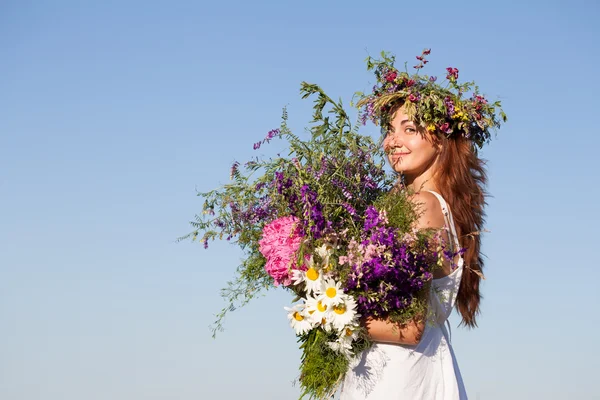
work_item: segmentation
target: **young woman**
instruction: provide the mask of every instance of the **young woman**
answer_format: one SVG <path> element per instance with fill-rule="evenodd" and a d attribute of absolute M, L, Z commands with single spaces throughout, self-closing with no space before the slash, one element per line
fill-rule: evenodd
<path fill-rule="evenodd" d="M 434 129 L 425 129 L 411 118 L 404 103 L 397 103 L 389 112 L 386 135 L 383 144 L 392 168 L 403 177 L 404 184 L 415 193 L 413 199 L 422 211 L 417 222 L 417 228 L 439 228 L 448 233 L 444 240 L 454 249 L 467 249 L 464 253 L 435 271 L 430 293 L 428 317 L 400 326 L 381 320 L 366 319 L 365 326 L 375 345 L 355 360 L 346 376 L 341 393 L 341 400 L 439 399 L 443 400 L 466 399 L 466 392 L 451 344 L 447 320 L 455 305 L 467 326 L 474 327 L 479 309 L 480 297 L 479 286 L 483 262 L 480 256 L 480 235 L 472 234 L 482 230 L 486 176 L 482 161 L 478 157 L 471 140 L 462 135 L 445 135 Z"/>

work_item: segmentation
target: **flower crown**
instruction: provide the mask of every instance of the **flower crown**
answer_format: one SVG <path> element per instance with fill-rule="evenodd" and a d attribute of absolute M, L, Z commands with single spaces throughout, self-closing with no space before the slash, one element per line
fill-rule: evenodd
<path fill-rule="evenodd" d="M 431 49 L 425 49 L 420 56 L 416 57 L 419 63 L 414 66 L 418 73 L 411 75 L 407 72 L 400 72 L 394 67 L 395 57 L 385 52 L 381 53 L 381 60 L 367 58 L 367 70 L 374 70 L 377 81 L 372 94 L 355 93 L 360 98 L 356 106 L 362 110 L 361 116 L 363 124 L 368 119 L 381 126 L 383 131 L 387 132 L 395 109 L 400 104 L 404 104 L 405 110 L 409 118 L 431 133 L 444 134 L 449 138 L 460 136 L 467 138 L 479 148 L 491 139 L 490 129 L 499 128 L 501 122 L 497 117 L 496 112 L 500 115 L 502 122 L 506 122 L 506 114 L 502 111 L 500 101 L 489 103 L 485 97 L 479 94 L 479 89 L 474 82 L 458 83 L 458 68 L 447 67 L 446 86 L 438 85 L 436 76 L 419 75 L 419 71 L 429 62 L 426 58 L 430 53 Z"/>

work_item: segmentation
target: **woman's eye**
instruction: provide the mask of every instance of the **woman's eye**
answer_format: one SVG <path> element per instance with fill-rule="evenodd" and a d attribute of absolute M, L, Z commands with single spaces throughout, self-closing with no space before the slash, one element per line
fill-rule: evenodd
<path fill-rule="evenodd" d="M 410 133 L 415 133 L 416 131 L 417 130 L 411 127 L 407 127 L 405 130 L 405 132 Z"/>

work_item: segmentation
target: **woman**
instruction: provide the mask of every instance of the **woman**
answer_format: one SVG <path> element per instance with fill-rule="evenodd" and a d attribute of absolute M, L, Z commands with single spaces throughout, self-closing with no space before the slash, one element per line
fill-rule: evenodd
<path fill-rule="evenodd" d="M 381 85 L 375 88 L 375 93 L 362 101 L 374 121 L 381 123 L 386 135 L 383 144 L 392 168 L 403 177 L 404 184 L 414 193 L 413 200 L 421 209 L 416 228 L 445 229 L 445 240 L 454 250 L 465 249 L 453 260 L 447 260 L 442 268 L 435 271 L 428 303 L 428 317 L 400 326 L 384 320 L 366 319 L 365 326 L 375 345 L 355 359 L 346 375 L 341 392 L 341 400 L 441 399 L 445 400 L 466 399 L 467 395 L 450 341 L 450 333 L 445 324 L 452 310 L 456 305 L 465 325 L 474 328 L 479 310 L 480 297 L 479 286 L 483 264 L 480 254 L 480 234 L 483 223 L 485 173 L 483 162 L 478 158 L 475 145 L 481 146 L 489 137 L 487 127 L 500 125 L 495 119 L 494 109 L 477 93 L 467 101 L 461 98 L 462 91 L 452 92 L 435 84 L 435 79 L 412 78 L 393 69 L 393 59 L 385 59 L 376 66 L 376 73 Z M 457 88 L 458 69 L 448 68 L 448 80 Z M 426 99 L 444 99 L 444 107 L 429 108 L 440 104 Z M 420 58 L 430 54 L 427 49 Z"/>

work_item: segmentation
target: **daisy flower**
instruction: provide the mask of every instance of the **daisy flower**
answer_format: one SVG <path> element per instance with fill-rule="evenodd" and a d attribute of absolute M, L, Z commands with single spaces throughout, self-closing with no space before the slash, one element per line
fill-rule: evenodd
<path fill-rule="evenodd" d="M 357 325 L 352 325 L 344 328 L 339 337 L 335 342 L 328 342 L 328 346 L 332 349 L 341 353 L 349 359 L 355 356 L 352 351 L 352 343 L 358 339 L 359 335 L 360 327 Z"/>
<path fill-rule="evenodd" d="M 321 284 L 320 291 L 321 295 L 319 296 L 319 300 L 325 305 L 329 307 L 342 302 L 343 301 L 342 297 L 344 294 L 341 288 L 341 283 L 336 281 L 332 279 L 324 279 Z"/>
<path fill-rule="evenodd" d="M 341 296 L 342 301 L 339 303 L 332 306 L 332 323 L 335 329 L 341 332 L 345 330 L 349 325 L 356 325 L 358 321 L 357 320 L 359 316 L 356 311 L 356 302 L 351 296 L 345 295 Z"/>
<path fill-rule="evenodd" d="M 359 335 L 360 327 L 357 325 L 348 325 L 350 326 L 346 326 L 342 332 L 340 332 L 340 336 L 339 340 L 346 340 L 352 342 L 358 339 Z"/>
<path fill-rule="evenodd" d="M 327 344 L 331 349 L 340 353 L 347 357 L 349 359 L 353 357 L 351 342 L 346 340 L 339 340 L 339 339 L 333 342 L 328 342 Z"/>
<path fill-rule="evenodd" d="M 323 278 L 322 273 L 314 264 L 314 259 L 312 256 L 306 260 L 306 266 L 309 268 L 305 271 L 297 270 L 292 271 L 292 280 L 295 285 L 305 283 L 306 287 L 306 291 L 308 295 L 319 291 L 321 287 Z"/>
<path fill-rule="evenodd" d="M 298 285 L 304 282 L 304 277 L 305 271 L 295 269 L 290 272 L 292 273 L 291 278 L 293 285 Z"/>
<path fill-rule="evenodd" d="M 331 331 L 333 327 L 331 315 L 332 309 L 326 305 L 323 304 L 322 301 L 317 298 L 313 297 L 307 297 L 306 302 L 306 309 L 314 325 L 319 325 L 327 331 Z"/>
<path fill-rule="evenodd" d="M 288 319 L 292 328 L 293 328 L 298 336 L 307 332 L 313 328 L 313 324 L 310 319 L 306 312 L 304 304 L 299 304 L 301 305 L 296 305 L 290 308 L 288 307 L 284 307 L 285 310 L 288 311 Z"/>
<path fill-rule="evenodd" d="M 328 269 L 329 265 L 329 261 L 330 257 L 333 252 L 333 247 L 330 243 L 325 243 L 315 249 L 316 254 L 321 258 L 323 268 Z"/>

